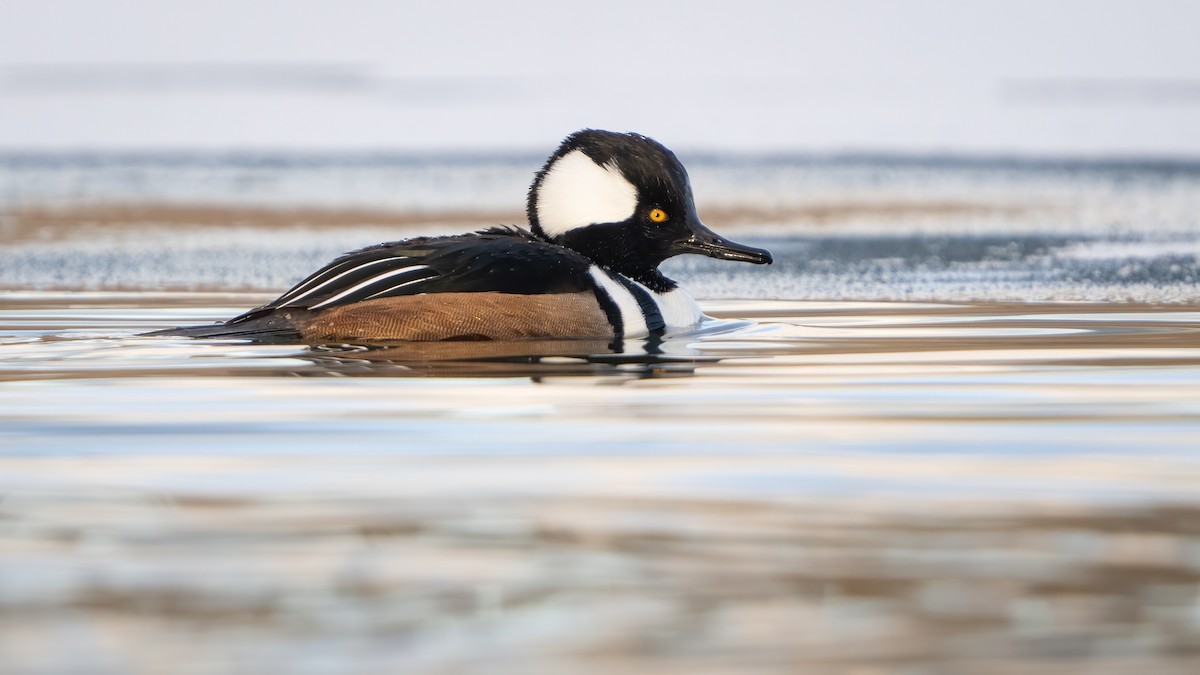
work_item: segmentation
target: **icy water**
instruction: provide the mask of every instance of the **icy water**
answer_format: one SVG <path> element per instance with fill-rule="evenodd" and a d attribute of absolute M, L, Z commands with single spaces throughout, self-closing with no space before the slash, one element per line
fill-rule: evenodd
<path fill-rule="evenodd" d="M 529 167 L 517 159 L 442 162 L 21 157 L 0 161 L 0 671 L 7 673 L 449 672 L 874 673 L 1189 673 L 1200 667 L 1200 170 L 1193 166 L 817 161 L 699 162 L 693 171 L 708 224 L 777 254 L 771 269 L 684 258 L 668 265 L 715 319 L 693 334 L 657 341 L 306 347 L 140 337 L 145 330 L 224 319 L 262 301 L 337 251 L 419 232 L 516 219 Z"/>

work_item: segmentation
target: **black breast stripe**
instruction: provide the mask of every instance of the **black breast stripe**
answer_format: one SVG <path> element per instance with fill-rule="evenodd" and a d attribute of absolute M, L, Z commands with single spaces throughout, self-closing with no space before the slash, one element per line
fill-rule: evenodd
<path fill-rule="evenodd" d="M 604 312 L 608 321 L 613 329 L 615 339 L 619 340 L 624 337 L 624 324 L 620 309 L 615 301 L 604 287 L 598 283 L 594 283 L 594 293 L 598 303 Z"/>
<path fill-rule="evenodd" d="M 627 289 L 637 302 L 642 313 L 648 330 L 649 334 L 662 333 L 665 329 L 665 321 L 658 305 L 648 291 L 639 285 L 619 274 L 609 275 L 618 281 Z"/>

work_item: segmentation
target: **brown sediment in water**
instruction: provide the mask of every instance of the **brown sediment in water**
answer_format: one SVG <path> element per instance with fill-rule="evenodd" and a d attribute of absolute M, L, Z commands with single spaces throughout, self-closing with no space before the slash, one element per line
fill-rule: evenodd
<path fill-rule="evenodd" d="M 457 647 L 444 660 L 453 665 L 473 663 L 473 639 L 516 634 L 525 638 L 519 645 L 503 644 L 506 663 L 532 663 L 553 672 L 772 673 L 888 672 L 900 668 L 988 675 L 1003 673 L 1123 673 L 1133 658 L 1145 673 L 1189 674 L 1200 649 L 1188 619 L 1188 601 L 1200 575 L 1172 553 L 1195 536 L 1195 506 L 1100 508 L 1084 514 L 1064 509 L 935 509 L 919 514 L 877 502 L 811 501 L 777 504 L 714 500 L 617 498 L 491 499 L 470 495 L 436 504 L 420 498 L 369 496 L 328 502 L 266 499 L 214 510 L 162 493 L 158 529 L 127 519 L 153 507 L 133 492 L 93 495 L 83 516 L 52 504 L 20 503 L 12 511 L 37 518 L 38 527 L 3 537 L 20 548 L 12 559 L 47 558 L 73 584 L 57 594 L 30 594 L 0 621 L 13 641 L 71 617 L 75 630 L 143 638 L 112 641 L 106 656 L 128 666 L 155 666 L 231 653 L 255 664 L 292 665 L 305 644 L 369 644 L 409 672 L 446 672 L 406 661 L 407 651 L 386 651 L 397 642 L 416 650 L 423 638 L 444 640 Z M 88 574 L 99 564 L 72 553 L 74 539 L 108 535 L 107 554 L 137 569 L 173 571 L 145 584 L 134 574 Z M 537 632 L 547 616 L 557 617 L 555 633 Z M 259 645 L 260 650 L 236 650 L 220 640 Z M 1151 635 L 1153 642 L 1122 643 L 1125 635 Z M 220 581 L 223 568 L 250 571 Z"/>
<path fill-rule="evenodd" d="M 320 229 L 355 227 L 387 229 L 417 235 L 423 228 L 471 230 L 501 224 L 525 225 L 526 219 L 523 210 L 402 210 L 350 208 L 244 206 L 224 204 L 136 203 L 132 202 L 13 207 L 0 212 L 0 228 L 6 244 L 34 241 L 66 240 L 102 232 L 217 227 L 266 229 Z M 857 219 L 956 218 L 990 216 L 1020 218 L 1046 207 L 951 201 L 846 201 L 813 203 L 799 206 L 783 205 L 775 207 L 728 205 L 716 205 L 700 209 L 707 225 L 723 228 L 765 224 L 821 227 Z"/>
<path fill-rule="evenodd" d="M 282 208 L 220 205 L 127 203 L 82 205 L 63 207 L 32 207 L 11 209 L 0 214 L 6 243 L 68 239 L 100 231 L 199 228 L 215 226 L 266 229 L 319 229 L 345 227 L 374 227 L 415 231 L 422 227 L 479 223 L 478 227 L 493 224 L 524 222 L 524 214 L 518 211 L 496 212 L 463 210 L 445 211 L 396 211 L 354 208 Z"/>

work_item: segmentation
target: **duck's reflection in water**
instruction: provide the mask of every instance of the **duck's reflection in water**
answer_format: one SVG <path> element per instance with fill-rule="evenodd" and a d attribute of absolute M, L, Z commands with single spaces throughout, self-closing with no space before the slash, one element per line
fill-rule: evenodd
<path fill-rule="evenodd" d="M 646 339 L 617 340 L 577 340 L 406 342 L 364 345 L 318 345 L 309 348 L 301 357 L 322 368 L 316 375 L 383 377 L 411 376 L 420 377 L 529 377 L 536 381 L 548 377 L 619 376 L 623 379 L 638 379 L 693 376 L 698 364 L 718 362 L 718 357 L 705 355 L 688 339 L 673 340 L 654 336 Z"/>

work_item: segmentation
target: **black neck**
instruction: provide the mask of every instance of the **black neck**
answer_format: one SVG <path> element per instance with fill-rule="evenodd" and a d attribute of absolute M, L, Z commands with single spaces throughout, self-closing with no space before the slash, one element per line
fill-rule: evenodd
<path fill-rule="evenodd" d="M 655 269 L 644 275 L 626 275 L 657 293 L 664 293 L 672 290 L 678 287 L 677 283 L 663 275 L 659 270 Z"/>
<path fill-rule="evenodd" d="M 615 224 L 597 225 L 568 232 L 549 241 L 580 253 L 597 265 L 620 274 L 644 285 L 655 292 L 667 292 L 677 287 L 676 283 L 663 275 L 657 268 L 668 256 L 659 241 L 635 236 L 622 224 Z"/>

